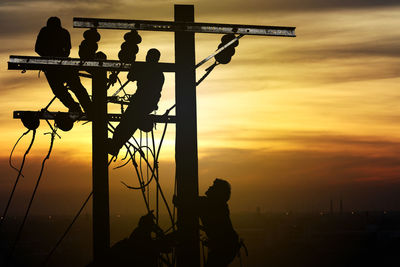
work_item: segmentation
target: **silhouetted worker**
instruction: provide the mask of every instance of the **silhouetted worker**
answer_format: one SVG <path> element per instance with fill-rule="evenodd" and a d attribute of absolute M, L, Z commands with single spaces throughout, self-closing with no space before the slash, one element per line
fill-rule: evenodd
<path fill-rule="evenodd" d="M 127 76 L 129 81 L 137 81 L 137 89 L 134 95 L 130 98 L 130 102 L 127 109 L 123 114 L 119 124 L 114 131 L 113 138 L 109 139 L 108 148 L 109 153 L 115 156 L 117 155 L 121 147 L 126 143 L 139 127 L 147 124 L 150 120 L 148 115 L 153 111 L 158 109 L 158 103 L 161 97 L 161 93 L 165 78 L 163 73 L 157 64 L 160 58 L 160 52 L 156 49 L 152 48 L 147 52 L 145 65 L 141 67 L 133 66 Z M 150 126 L 152 128 L 152 122 Z"/>
<path fill-rule="evenodd" d="M 171 242 L 168 242 L 163 234 L 162 230 L 154 223 L 154 217 L 152 213 L 146 215 L 141 217 L 138 224 L 129 237 L 122 240 L 113 245 L 109 250 L 101 261 L 97 263 L 92 263 L 87 266 L 119 266 L 158 267 L 158 259 L 161 253 L 167 253 L 171 252 Z M 156 233 L 159 237 L 158 239 L 153 239 L 151 235 L 152 233 Z"/>
<path fill-rule="evenodd" d="M 240 246 L 238 234 L 236 232 L 233 228 L 230 216 L 229 208 L 227 202 L 230 198 L 231 192 L 230 184 L 225 180 L 216 178 L 214 181 L 213 185 L 209 187 L 204 196 L 199 197 L 195 207 L 197 213 L 200 218 L 203 225 L 202 228 L 206 234 L 208 239 L 206 243 L 208 247 L 208 255 L 205 267 L 225 267 L 230 264 L 238 253 Z M 183 204 L 181 199 L 174 196 L 174 204 L 178 206 Z"/>
<path fill-rule="evenodd" d="M 69 110 L 69 112 L 77 113 L 81 114 L 82 112 L 79 103 L 75 102 L 71 95 L 69 94 L 68 90 L 71 90 L 75 94 L 87 115 L 91 115 L 91 100 L 86 90 L 81 83 L 78 75 L 78 71 L 64 68 L 62 69 L 58 69 L 54 67 L 47 67 L 44 71 L 49 84 L 54 94 Z M 40 56 L 59 57 L 69 57 L 71 46 L 70 34 L 66 29 L 62 28 L 60 19 L 57 17 L 50 17 L 47 22 L 47 25 L 41 29 L 37 37 L 35 46 L 35 50 Z"/>

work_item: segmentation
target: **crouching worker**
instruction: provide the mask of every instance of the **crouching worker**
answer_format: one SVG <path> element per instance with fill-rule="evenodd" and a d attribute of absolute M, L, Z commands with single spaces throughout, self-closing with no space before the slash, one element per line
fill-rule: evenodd
<path fill-rule="evenodd" d="M 44 71 L 49 84 L 55 96 L 68 108 L 70 113 L 77 113 L 81 116 L 82 112 L 80 105 L 73 99 L 68 90 L 70 90 L 74 93 L 88 116 L 91 116 L 91 100 L 85 88 L 81 83 L 79 78 L 78 71 L 66 68 L 60 69 L 56 67 L 47 67 Z M 41 29 L 37 37 L 35 48 L 36 53 L 44 57 L 69 57 L 71 46 L 70 34 L 66 29 L 62 28 L 60 19 L 57 17 L 50 17 L 47 22 L 47 25 Z"/>
<path fill-rule="evenodd" d="M 227 202 L 230 198 L 231 192 L 230 184 L 225 180 L 216 178 L 214 181 L 213 185 L 209 187 L 204 196 L 199 197 L 195 205 L 196 212 L 200 218 L 203 226 L 201 228 L 207 234 L 208 257 L 204 267 L 226 267 L 232 262 L 238 253 L 240 248 L 240 244 L 238 235 L 234 229 L 230 217 L 229 208 Z M 184 204 L 178 197 L 174 196 L 173 202 L 176 206 L 180 206 Z"/>
<path fill-rule="evenodd" d="M 172 241 L 169 241 L 168 237 L 164 236 L 162 231 L 154 222 L 154 217 L 152 213 L 146 215 L 141 217 L 138 224 L 129 237 L 122 240 L 113 245 L 105 254 L 103 258 L 99 262 L 95 262 L 88 265 L 88 267 L 101 266 L 113 266 L 120 267 L 118 266 L 147 267 L 157 267 L 159 259 L 160 253 L 170 253 L 172 250 Z M 152 238 L 152 233 L 156 234 L 157 238 Z"/>
<path fill-rule="evenodd" d="M 146 127 L 150 131 L 153 125 L 148 114 L 158 109 L 158 103 L 161 97 L 161 93 L 165 78 L 162 71 L 157 64 L 160 58 L 160 52 L 155 48 L 149 50 L 146 56 L 146 65 L 139 67 L 133 66 L 127 76 L 129 81 L 137 81 L 137 89 L 134 95 L 130 98 L 130 102 L 126 110 L 123 114 L 120 122 L 114 132 L 112 139 L 108 139 L 108 152 L 112 155 L 117 156 L 120 149 L 130 138 L 138 128 L 145 130 Z"/>

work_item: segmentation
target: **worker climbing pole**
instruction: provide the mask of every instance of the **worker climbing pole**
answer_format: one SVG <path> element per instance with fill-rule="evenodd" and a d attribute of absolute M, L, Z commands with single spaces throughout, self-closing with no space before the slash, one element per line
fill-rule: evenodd
<path fill-rule="evenodd" d="M 175 5 L 175 21 L 118 20 L 110 19 L 74 18 L 74 27 L 88 29 L 83 33 L 84 39 L 79 48 L 79 59 L 67 58 L 70 50 L 69 32 L 61 28 L 61 22 L 56 19 L 49 20 L 48 24 L 38 37 L 37 50 L 38 55 L 57 58 L 46 58 L 15 56 L 10 56 L 9 69 L 43 70 L 56 97 L 69 109 L 69 113 L 55 112 L 34 112 L 29 115 L 36 119 L 32 123 L 38 126 L 38 119 L 56 120 L 56 126 L 68 131 L 75 120 L 92 120 L 93 182 L 93 189 L 79 211 L 77 217 L 93 194 L 93 248 L 94 262 L 100 262 L 103 254 L 110 247 L 108 180 L 109 153 L 115 157 L 122 146 L 126 147 L 125 163 L 131 162 L 138 177 L 139 186 L 125 185 L 129 188 L 141 190 L 147 209 L 150 210 L 148 187 L 152 181 L 156 181 L 157 191 L 170 213 L 172 228 L 177 224 L 180 245 L 176 248 L 176 260 L 169 261 L 179 267 L 187 266 L 200 267 L 199 218 L 192 208 L 198 196 L 197 120 L 196 97 L 196 88 L 217 65 L 230 63 L 239 39 L 246 35 L 294 37 L 295 27 L 260 26 L 231 24 L 196 23 L 194 17 L 194 5 Z M 177 222 L 174 218 L 174 208 L 171 212 L 159 184 L 158 169 L 158 160 L 161 144 L 165 136 L 166 126 L 157 149 L 154 142 L 153 124 L 158 123 L 176 123 L 176 193 L 183 203 L 177 207 Z M 138 44 L 141 43 L 140 30 L 155 31 L 167 31 L 175 33 L 175 63 L 159 63 L 160 54 L 158 50 L 149 50 L 145 62 L 136 62 L 136 55 L 139 51 Z M 100 38 L 99 29 L 129 30 L 124 36 L 124 42 L 118 55 L 119 61 L 107 60 L 105 54 L 97 51 Z M 195 60 L 195 33 L 205 33 L 224 34 L 217 50 L 196 65 Z M 161 116 L 154 115 L 149 113 L 156 110 L 164 80 L 163 72 L 175 72 L 175 93 L 176 103 Z M 62 50 L 50 54 L 42 53 L 39 48 L 43 40 L 40 36 L 46 36 L 47 32 L 58 32 L 65 45 Z M 79 82 L 78 70 L 89 72 L 88 77 L 92 78 L 92 100 L 87 94 L 86 90 Z M 152 134 L 152 142 L 144 144 L 134 138 L 129 140 L 137 128 Z M 214 57 L 216 61 L 207 67 L 205 75 L 196 82 L 196 69 Z M 129 82 L 137 80 L 137 90 L 133 98 L 126 94 L 124 88 Z M 107 114 L 107 103 L 117 103 L 121 105 L 121 114 Z M 136 120 L 134 127 L 122 138 L 118 138 L 121 126 Z M 117 80 L 121 87 L 110 97 L 107 97 L 107 89 L 116 84 Z M 124 71 L 129 71 L 128 79 L 123 85 L 117 75 Z M 15 111 L 14 118 L 23 118 L 29 113 L 22 111 Z M 80 102 L 71 101 L 68 90 L 73 91 Z M 138 99 L 146 99 L 146 108 L 138 108 Z M 113 139 L 107 142 L 109 129 L 113 134 Z M 176 116 L 170 116 L 169 112 L 176 107 Z M 148 171 L 148 175 L 143 175 L 142 163 Z M 120 122 L 120 126 L 114 127 L 109 122 Z M 124 97 L 118 97 L 120 91 L 124 91 Z M 68 118 L 72 119 L 72 123 L 67 124 Z M 114 144 L 115 139 L 119 139 L 118 144 Z M 22 175 L 22 167 L 18 175 Z M 130 115 L 133 108 L 134 116 Z M 107 77 L 107 71 L 112 72 Z M 151 91 L 151 96 L 145 96 Z M 139 112 L 140 118 L 135 118 Z"/>

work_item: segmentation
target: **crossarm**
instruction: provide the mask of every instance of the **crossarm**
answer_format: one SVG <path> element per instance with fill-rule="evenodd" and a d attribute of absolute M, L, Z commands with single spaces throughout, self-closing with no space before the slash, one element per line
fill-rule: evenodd
<path fill-rule="evenodd" d="M 231 24 L 209 23 L 195 23 L 164 21 L 136 20 L 109 19 L 91 18 L 80 18 L 78 17 L 73 19 L 73 26 L 76 28 L 90 28 L 107 29 L 130 30 L 134 29 L 138 30 L 174 32 L 181 31 L 201 33 L 209 33 L 224 34 L 231 33 L 249 35 L 274 36 L 291 37 L 295 37 L 295 27 L 271 26 L 247 25 Z"/>
<path fill-rule="evenodd" d="M 47 111 L 42 113 L 39 111 L 14 111 L 13 114 L 13 118 L 15 119 L 19 119 L 23 117 L 25 113 L 30 113 L 35 112 L 39 114 L 40 112 L 40 119 L 42 119 L 53 120 L 58 112 L 53 112 Z M 174 123 L 177 121 L 176 120 L 175 116 L 152 115 L 151 115 L 150 115 L 156 123 Z M 108 121 L 113 122 L 119 122 L 121 119 L 121 114 L 108 114 Z M 88 121 L 88 118 L 84 115 L 78 120 L 84 121 Z M 68 114 L 65 112 L 59 112 L 61 113 Z"/>
<path fill-rule="evenodd" d="M 92 60 L 88 61 L 75 58 L 51 57 L 18 56 L 11 55 L 8 63 L 8 70 L 41 70 L 45 69 L 49 67 L 67 67 L 76 69 L 81 70 L 90 70 L 101 69 L 109 71 L 127 71 L 131 68 L 131 64 L 124 64 L 119 61 L 115 60 Z M 156 63 L 161 67 L 162 71 L 167 72 L 175 72 L 175 64 L 171 63 Z M 144 62 L 136 62 L 132 63 L 139 66 L 147 63 Z"/>

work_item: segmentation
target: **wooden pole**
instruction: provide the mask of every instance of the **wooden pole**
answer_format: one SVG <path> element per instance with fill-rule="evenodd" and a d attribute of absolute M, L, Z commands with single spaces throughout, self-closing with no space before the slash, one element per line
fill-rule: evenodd
<path fill-rule="evenodd" d="M 93 257 L 95 262 L 99 262 L 102 256 L 110 244 L 109 202 L 108 166 L 108 154 L 106 144 L 105 146 L 108 135 L 107 120 L 107 76 L 105 70 L 97 70 L 93 72 L 92 86 L 93 108 L 92 141 L 92 161 L 93 183 Z"/>
<path fill-rule="evenodd" d="M 179 31 L 175 33 L 175 56 L 176 72 L 175 79 L 176 89 L 175 93 L 176 103 L 176 153 L 175 155 L 176 163 L 177 194 L 182 203 L 178 208 L 177 218 L 178 230 L 182 239 L 182 243 L 177 249 L 177 267 L 196 267 L 200 266 L 199 225 L 198 216 L 193 208 L 198 196 L 198 165 L 197 132 L 196 97 L 195 56 L 195 40 L 193 32 L 183 32 Z M 175 5 L 175 22 L 194 22 L 194 5 Z"/>

